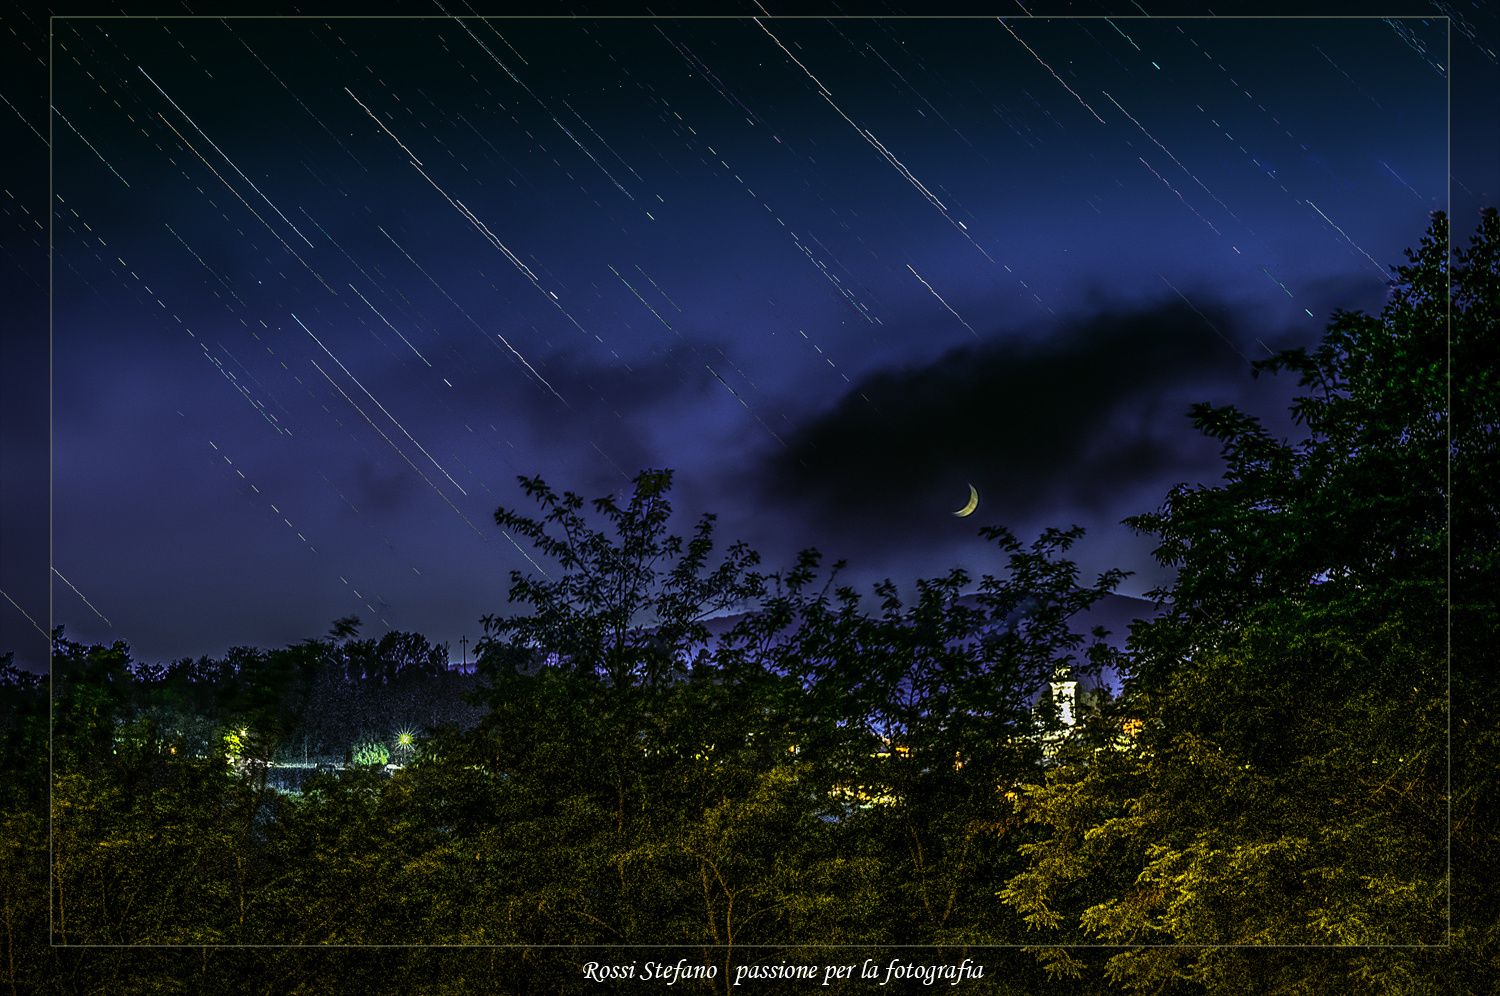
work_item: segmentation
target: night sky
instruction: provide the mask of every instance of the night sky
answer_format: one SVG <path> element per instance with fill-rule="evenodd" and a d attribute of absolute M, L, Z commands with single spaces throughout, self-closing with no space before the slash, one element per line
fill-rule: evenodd
<path fill-rule="evenodd" d="M 1402 19 L 542 19 L 55 19 L 52 38 L 51 617 L 74 641 L 126 641 L 147 661 L 293 643 L 358 614 L 368 637 L 399 628 L 451 643 L 481 637 L 480 615 L 505 612 L 510 571 L 558 572 L 493 520 L 497 506 L 533 511 L 515 478 L 542 475 L 555 489 L 623 497 L 643 467 L 674 468 L 675 533 L 716 512 L 720 548 L 742 538 L 780 570 L 806 545 L 849 563 L 848 582 L 1004 572 L 978 526 L 1005 523 L 1027 542 L 1048 525 L 1089 529 L 1073 552 L 1088 582 L 1109 566 L 1136 571 L 1120 590 L 1138 596 L 1165 579 L 1121 518 L 1156 507 L 1173 483 L 1217 481 L 1218 453 L 1184 418 L 1191 402 L 1237 403 L 1295 437 L 1284 412 L 1294 381 L 1249 377 L 1249 361 L 1318 339 L 1334 308 L 1380 310 L 1391 265 L 1420 240 L 1432 209 L 1451 210 L 1459 240 L 1498 193 L 1483 153 L 1449 175 L 1449 44 L 1490 73 L 1494 46 L 1432 15 Z M 20 577 L 46 560 L 47 534 L 7 514 L 0 645 L 28 663 L 48 615 L 45 588 Z M 18 300 L 35 301 L 35 224 L 9 189 L 6 276 Z M 5 135 L 41 152 L 46 116 L 10 101 Z M 45 503 L 46 476 L 6 474 L 8 510 Z M 8 441 L 10 466 L 35 465 L 35 436 Z M 1467 98 L 1484 120 L 1494 98 Z M 959 519 L 972 484 L 981 504 Z"/>

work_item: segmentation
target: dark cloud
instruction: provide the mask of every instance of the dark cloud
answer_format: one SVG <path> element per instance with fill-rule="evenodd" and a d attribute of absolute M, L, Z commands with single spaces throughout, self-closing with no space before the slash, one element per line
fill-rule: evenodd
<path fill-rule="evenodd" d="M 588 437 L 602 449 L 624 455 L 615 460 L 637 470 L 656 459 L 649 446 L 650 428 L 656 420 L 675 418 L 681 405 L 718 387 L 703 357 L 720 355 L 717 349 L 683 340 L 638 347 L 637 354 L 620 357 L 570 349 L 558 351 L 535 367 L 567 405 L 552 397 L 546 404 L 532 405 L 526 416 L 537 439 L 548 446 Z"/>
<path fill-rule="evenodd" d="M 353 469 L 353 479 L 350 495 L 353 505 L 361 511 L 372 514 L 381 515 L 398 511 L 415 498 L 420 496 L 425 487 L 410 468 L 403 465 L 392 470 L 377 466 L 371 459 L 360 459 Z"/>
<path fill-rule="evenodd" d="M 962 506 L 971 482 L 982 494 L 988 521 L 1025 520 L 1050 507 L 1097 507 L 1145 482 L 1156 481 L 1189 459 L 1183 416 L 1189 403 L 1209 392 L 1208 385 L 1247 378 L 1247 363 L 1234 339 L 1235 320 L 1221 308 L 1173 301 L 1097 314 L 1049 338 L 1018 337 L 952 350 L 925 366 L 880 372 L 861 380 L 826 413 L 806 424 L 760 471 L 764 501 L 798 505 L 825 535 L 882 536 L 895 545 L 921 541 L 947 525 L 945 513 Z"/>

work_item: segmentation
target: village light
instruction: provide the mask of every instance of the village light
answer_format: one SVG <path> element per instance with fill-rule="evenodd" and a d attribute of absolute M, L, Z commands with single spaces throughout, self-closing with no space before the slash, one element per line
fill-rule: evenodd
<path fill-rule="evenodd" d="M 397 765 L 403 765 L 411 761 L 416 753 L 416 731 L 407 726 L 396 732 L 392 754 L 388 760 Z"/>

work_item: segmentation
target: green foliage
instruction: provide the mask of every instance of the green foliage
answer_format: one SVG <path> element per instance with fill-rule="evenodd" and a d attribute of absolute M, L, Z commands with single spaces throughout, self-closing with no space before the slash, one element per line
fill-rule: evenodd
<path fill-rule="evenodd" d="M 834 587 L 838 564 L 819 590 L 817 551 L 805 551 L 792 571 L 760 577 L 745 570 L 759 559 L 739 545 L 710 572 L 708 517 L 679 562 L 680 541 L 665 536 L 667 476 L 647 473 L 628 509 L 596 501 L 619 540 L 587 526 L 577 496 L 558 498 L 538 480 L 521 482 L 548 511 L 538 522 L 501 509 L 497 519 L 570 568 L 557 582 L 513 575 L 512 600 L 528 603 L 531 614 L 486 623 L 491 635 L 480 647 L 490 713 L 472 735 L 437 737 L 431 761 L 415 766 L 416 783 L 439 778 L 448 787 L 434 799 L 454 842 L 481 835 L 475 858 L 509 854 L 495 880 L 507 882 L 506 923 L 484 933 L 535 943 L 691 941 L 722 944 L 806 936 L 980 943 L 1014 939 L 1017 920 L 994 900 L 1017 826 L 1003 790 L 1038 769 L 1028 706 L 1037 685 L 1062 667 L 1093 674 L 1113 660 L 1100 631 L 1089 641 L 1066 622 L 1113 589 L 1123 575 L 1109 571 L 1090 589 L 1077 587 L 1075 566 L 1059 557 L 1082 532 L 1049 530 L 1028 549 L 1002 528 L 983 531 L 1007 554 L 1008 575 L 981 579 L 975 608 L 959 601 L 970 579 L 962 572 L 920 583 L 917 605 L 903 607 L 890 581 L 876 587 L 880 612 L 867 616 L 854 590 Z M 738 604 L 751 610 L 716 643 L 708 640 L 701 618 Z M 475 916 L 485 901 L 465 904 Z"/>
<path fill-rule="evenodd" d="M 959 602 L 964 574 L 920 582 L 917 605 L 902 607 L 891 582 L 879 586 L 880 612 L 866 616 L 852 591 L 817 582 L 818 554 L 807 550 L 787 574 L 753 575 L 756 556 L 740 544 L 713 567 L 709 516 L 689 544 L 665 535 L 669 475 L 645 473 L 630 507 L 595 503 L 614 529 L 596 533 L 577 515 L 582 503 L 530 482 L 552 517 L 536 523 L 503 511 L 498 517 L 528 536 L 559 528 L 569 547 L 547 546 L 571 567 L 559 582 L 516 577 L 513 594 L 531 613 L 491 624 L 479 654 L 485 719 L 474 728 L 445 727 L 413 739 L 407 768 L 388 779 L 368 768 L 390 758 L 384 739 L 351 733 L 350 770 L 316 775 L 291 797 L 267 788 L 266 769 L 308 708 L 339 703 L 328 692 L 355 681 L 379 690 L 402 684 L 406 672 L 363 665 L 384 641 L 359 641 L 352 619 L 335 625 L 337 643 L 310 641 L 285 651 L 234 650 L 223 665 L 184 662 L 158 672 L 129 661 L 128 648 L 66 648 L 82 676 L 59 701 L 65 755 L 79 760 L 54 783 L 56 919 L 64 943 L 378 943 L 401 937 L 448 944 L 699 944 L 693 958 L 726 965 L 756 944 L 939 940 L 965 944 L 1014 939 L 1016 920 L 992 895 L 1013 865 L 1014 820 L 1003 791 L 1039 763 L 1027 711 L 1031 683 L 1065 665 L 1086 672 L 1108 661 L 1102 642 L 1071 633 L 1065 620 L 1114 587 L 1116 573 L 1083 590 L 1062 553 L 1079 533 L 1050 531 L 1028 549 L 1003 530 L 986 531 L 1008 555 L 1009 577 L 981 579 L 978 609 Z M 206 759 L 187 751 L 183 702 L 199 701 L 195 674 L 223 685 L 209 705 L 219 724 Z M 705 618 L 736 606 L 751 610 L 724 636 L 710 640 Z M 109 763 L 89 761 L 107 741 Z"/>
<path fill-rule="evenodd" d="M 584 499 L 569 491 L 559 497 L 541 478 L 521 479 L 522 488 L 545 510 L 539 521 L 502 508 L 496 511 L 496 523 L 531 540 L 540 552 L 558 562 L 566 574 L 558 581 L 541 581 L 513 571 L 509 602 L 530 605 L 533 613 L 506 618 L 484 617 L 486 637 L 476 648 L 482 659 L 494 647 L 558 658 L 558 666 L 599 675 L 615 689 L 657 685 L 669 679 L 678 664 L 667 651 L 698 646 L 707 639 L 705 619 L 760 595 L 760 577 L 748 571 L 760 558 L 743 543 L 731 546 L 724 561 L 712 571 L 705 569 L 712 547 L 713 514 L 703 515 L 685 549 L 681 537 L 666 535 L 672 472 L 648 469 L 636 477 L 631 501 L 623 508 L 610 496 L 593 500 L 594 509 L 611 523 L 619 543 L 604 532 L 591 529 L 580 513 Z"/>
<path fill-rule="evenodd" d="M 1083 586 L 1066 554 L 1082 531 L 1049 529 L 1027 546 L 1002 527 L 987 528 L 1006 570 L 974 581 L 962 571 L 918 582 L 910 605 L 885 581 L 870 608 L 808 549 L 788 571 L 764 575 L 743 543 L 715 558 L 709 515 L 688 540 L 668 535 L 670 471 L 642 472 L 627 505 L 599 498 L 591 525 L 580 497 L 523 478 L 540 518 L 500 509 L 495 518 L 562 568 L 557 579 L 512 574 L 512 617 L 486 617 L 477 678 L 449 674 L 445 650 L 412 633 L 360 639 L 358 618 L 339 619 L 325 639 L 155 667 L 132 660 L 127 645 L 82 647 L 55 632 L 48 783 L 46 691 L 1 660 L 0 991 L 593 992 L 581 962 L 657 958 L 719 967 L 719 992 L 732 964 L 909 958 L 897 944 L 960 944 L 914 960 L 982 960 L 987 976 L 971 993 L 1438 993 L 1491 991 L 1500 963 L 1495 772 L 1500 762 L 1495 686 L 1485 666 L 1496 657 L 1497 318 L 1500 224 L 1492 211 L 1445 276 L 1446 220 L 1439 216 L 1378 317 L 1338 312 L 1317 349 L 1284 351 L 1254 369 L 1299 375 L 1301 442 L 1278 441 L 1236 409 L 1195 406 L 1192 421 L 1224 445 L 1225 479 L 1215 488 L 1174 488 L 1160 509 L 1128 521 L 1159 539 L 1158 560 L 1177 571 L 1165 618 L 1135 625 L 1125 656 L 1069 622 L 1116 587 L 1120 571 Z M 1065 676 L 1086 685 L 1107 667 L 1132 681 L 1068 730 L 1045 684 Z M 266 786 L 273 759 L 348 749 L 349 768 L 316 774 L 292 795 Z M 214 949 L 213 945 L 410 944 L 454 945 L 441 951 Z M 191 944 L 173 952 L 48 946 L 56 944 Z M 474 723 L 447 703 L 467 684 Z M 709 620 L 740 610 L 730 631 L 710 636 Z"/>
<path fill-rule="evenodd" d="M 1338 955 L 1252 955 L 1243 950 L 1142 949 L 1112 955 L 1107 975 L 1128 988 L 1144 991 L 1241 992 L 1258 985 L 1294 992 L 1440 992 L 1494 958 L 1496 908 L 1483 884 L 1494 868 L 1493 819 L 1473 797 L 1493 780 L 1494 740 L 1460 721 L 1453 725 L 1453 824 L 1449 837 L 1449 697 L 1467 713 L 1492 715 L 1493 682 L 1477 682 L 1479 662 L 1493 659 L 1495 613 L 1478 593 L 1500 589 L 1495 576 L 1496 306 L 1500 225 L 1489 211 L 1458 267 L 1446 266 L 1447 226 L 1441 213 L 1398 277 L 1382 316 L 1337 312 L 1318 350 L 1288 350 L 1255 365 L 1256 372 L 1290 370 L 1316 392 L 1297 399 L 1291 411 L 1308 435 L 1301 443 L 1276 442 L 1254 419 L 1232 408 L 1193 406 L 1193 424 L 1224 442 L 1225 475 L 1219 487 L 1174 488 L 1159 511 L 1126 521 L 1161 540 L 1156 558 L 1177 571 L 1176 581 L 1156 594 L 1172 603 L 1167 617 L 1131 631 L 1133 675 L 1110 749 L 1080 755 L 1023 794 L 1021 810 L 1047 837 L 1022 848 L 1030 863 L 1000 893 L 1049 944 L 1351 945 Z M 1446 968 L 1416 954 L 1376 945 L 1443 945 L 1452 938 L 1463 950 Z M 1057 947 L 1044 957 L 1055 976 L 1075 971 L 1072 955 Z"/>
<path fill-rule="evenodd" d="M 1174 584 L 1154 594 L 1172 603 L 1171 616 L 1142 635 L 1141 677 L 1151 680 L 1192 642 L 1234 633 L 1247 616 L 1278 600 L 1333 613 L 1355 627 L 1371 624 L 1414 598 L 1440 603 L 1447 578 L 1448 413 L 1447 220 L 1438 212 L 1418 252 L 1407 252 L 1413 266 L 1394 267 L 1398 278 L 1382 316 L 1336 311 L 1317 350 L 1290 349 L 1253 364 L 1255 374 L 1285 370 L 1297 373 L 1299 387 L 1317 389 L 1295 399 L 1290 412 L 1308 436 L 1298 444 L 1274 440 L 1257 419 L 1230 407 L 1195 404 L 1189 414 L 1195 428 L 1220 441 L 1226 467 L 1221 486 L 1174 487 L 1159 511 L 1126 519 L 1129 525 L 1162 541 L 1155 554 L 1161 565 L 1178 569 Z"/>
<path fill-rule="evenodd" d="M 1006 876 L 1015 872 L 1016 823 L 1005 793 L 1020 781 L 1036 778 L 1041 757 L 1030 714 L 1030 699 L 1058 669 L 1072 668 L 1078 677 L 1096 675 L 1113 657 L 1100 631 L 1090 639 L 1073 631 L 1067 620 L 1110 592 L 1124 575 L 1108 571 L 1091 589 L 1077 586 L 1075 565 L 1059 557 L 1083 531 L 1048 530 L 1026 549 L 1004 528 L 982 530 L 1007 553 L 1007 575 L 980 579 L 974 608 L 959 601 L 971 581 L 963 571 L 918 583 L 918 603 L 904 607 L 890 581 L 877 586 L 880 614 L 865 615 L 856 591 L 840 587 L 835 603 L 824 593 L 805 599 L 798 588 L 787 602 L 799 624 L 778 647 L 778 660 L 803 690 L 803 707 L 825 724 L 801 753 L 812 763 L 812 778 L 829 797 L 854 804 L 840 826 L 844 839 L 878 860 L 879 927 L 886 939 L 974 943 L 1012 942 L 1018 938 L 1018 920 L 994 899 Z M 807 560 L 795 580 L 805 587 L 815 561 Z"/>
<path fill-rule="evenodd" d="M 14 653 L 7 653 L 0 661 L 0 813 L 28 813 L 39 818 L 45 813 L 46 787 L 46 762 L 49 752 L 48 736 L 47 693 L 44 676 L 31 674 L 14 666 Z"/>
<path fill-rule="evenodd" d="M 352 763 L 365 766 L 376 765 L 382 766 L 390 763 L 390 753 L 386 745 L 377 741 L 368 740 L 354 744 L 351 749 Z"/>

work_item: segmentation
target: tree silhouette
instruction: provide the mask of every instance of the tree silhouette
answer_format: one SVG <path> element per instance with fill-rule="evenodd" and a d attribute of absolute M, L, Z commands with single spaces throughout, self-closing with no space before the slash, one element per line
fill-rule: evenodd
<path fill-rule="evenodd" d="M 1214 992 L 1240 992 L 1256 986 L 1336 987 L 1355 977 L 1371 991 L 1404 992 L 1451 986 L 1487 958 L 1478 939 L 1496 920 L 1492 889 L 1494 819 L 1474 800 L 1494 778 L 1495 739 L 1455 723 L 1452 848 L 1472 861 L 1449 881 L 1448 764 L 1450 645 L 1453 704 L 1474 718 L 1493 715 L 1493 681 L 1478 670 L 1495 645 L 1495 563 L 1496 289 L 1500 274 L 1500 224 L 1489 210 L 1456 267 L 1447 265 L 1447 218 L 1436 212 L 1418 251 L 1409 251 L 1381 316 L 1336 311 L 1318 348 L 1287 350 L 1254 365 L 1254 373 L 1292 371 L 1309 392 L 1291 410 L 1309 437 L 1297 444 L 1274 440 L 1254 418 L 1232 407 L 1194 406 L 1189 416 L 1200 430 L 1223 441 L 1224 478 L 1220 486 L 1172 489 L 1161 509 L 1126 521 L 1161 540 L 1155 556 L 1178 575 L 1156 595 L 1171 602 L 1170 613 L 1131 632 L 1133 675 L 1124 703 L 1132 734 L 1059 770 L 1025 797 L 1026 812 L 1051 838 L 1030 848 L 1031 867 L 1008 883 L 1004 899 L 1058 943 L 1407 945 L 1444 943 L 1449 936 L 1469 946 L 1449 982 L 1417 981 L 1432 963 L 1395 951 L 1324 958 L 1253 958 L 1237 948 L 1200 952 L 1155 948 L 1115 955 L 1108 974 L 1132 988 L 1149 989 L 1185 980 Z M 1080 971 L 1075 957 L 1056 947 L 1043 955 L 1056 975 Z"/>

